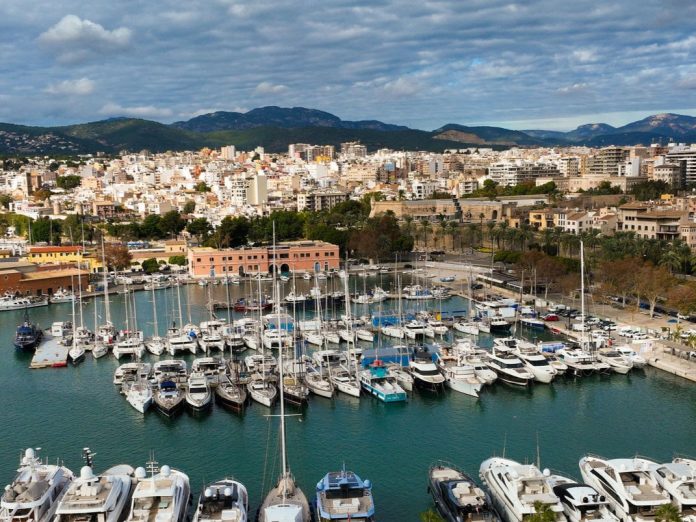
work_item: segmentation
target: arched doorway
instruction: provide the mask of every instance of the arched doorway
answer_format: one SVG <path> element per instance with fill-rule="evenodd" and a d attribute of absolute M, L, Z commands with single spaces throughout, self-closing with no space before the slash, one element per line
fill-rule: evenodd
<path fill-rule="evenodd" d="M 290 272 L 290 268 L 288 264 L 287 263 L 283 263 L 280 268 L 280 272 L 283 273 L 288 273 Z"/>
<path fill-rule="evenodd" d="M 318 273 L 319 272 L 321 271 L 321 266 L 320 262 L 316 261 L 314 265 L 314 271 Z"/>
<path fill-rule="evenodd" d="M 269 264 L 268 272 L 269 274 L 273 274 L 275 272 L 276 268 L 274 264 Z"/>
<path fill-rule="evenodd" d="M 496 221 L 498 218 L 498 212 L 497 210 L 493 210 L 491 215 L 491 219 L 494 221 Z"/>
<path fill-rule="evenodd" d="M 240 277 L 244 277 L 245 273 L 244 268 L 243 266 L 239 266 L 238 271 L 238 273 Z"/>

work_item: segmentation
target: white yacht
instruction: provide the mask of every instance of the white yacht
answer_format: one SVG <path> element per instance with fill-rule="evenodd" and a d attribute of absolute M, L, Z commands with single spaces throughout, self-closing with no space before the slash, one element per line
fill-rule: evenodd
<path fill-rule="evenodd" d="M 429 319 L 427 322 L 428 326 L 433 330 L 434 334 L 438 335 L 443 336 L 447 334 L 449 329 L 442 321 L 435 319 Z"/>
<path fill-rule="evenodd" d="M 340 366 L 337 368 L 332 368 L 330 375 L 330 381 L 338 391 L 354 397 L 360 397 L 361 391 L 361 386 L 357 374 L 352 373 L 344 366 Z"/>
<path fill-rule="evenodd" d="M 77 522 L 94 520 L 101 522 L 120 522 L 125 517 L 132 488 L 134 488 L 134 469 L 128 465 L 118 465 L 108 469 L 99 475 L 95 475 L 88 459 L 88 465 L 81 467 L 80 476 L 73 481 L 58 505 L 53 522 Z"/>
<path fill-rule="evenodd" d="M 669 494 L 661 488 L 651 471 L 654 466 L 653 462 L 640 458 L 606 459 L 592 455 L 587 455 L 580 460 L 579 464 L 582 477 L 585 482 L 607 497 L 614 513 L 623 522 L 645 522 L 654 520 L 655 510 L 662 505 L 671 503 Z"/>
<path fill-rule="evenodd" d="M 414 351 L 409 363 L 409 370 L 414 379 L 414 384 L 419 387 L 434 391 L 438 391 L 442 389 L 445 382 L 445 378 L 433 361 L 433 354 L 423 349 Z"/>
<path fill-rule="evenodd" d="M 174 327 L 168 329 L 167 338 L 167 351 L 171 356 L 175 356 L 181 352 L 188 352 L 196 354 L 198 343 L 196 338 L 189 335 L 182 329 Z"/>
<path fill-rule="evenodd" d="M 283 347 L 292 347 L 293 343 L 293 338 L 287 331 L 275 329 L 266 329 L 262 335 L 263 346 L 267 349 L 273 349 L 277 350 Z"/>
<path fill-rule="evenodd" d="M 143 341 L 142 332 L 130 332 L 132 333 L 127 333 L 117 342 L 115 344 L 112 351 L 113 355 L 118 359 L 129 356 L 138 359 L 143 358 L 145 347 Z"/>
<path fill-rule="evenodd" d="M 189 377 L 185 397 L 186 404 L 194 410 L 204 410 L 212 405 L 212 394 L 210 385 L 205 374 L 201 372 L 192 372 Z"/>
<path fill-rule="evenodd" d="M 161 360 L 154 363 L 152 372 L 153 376 L 153 381 L 158 382 L 165 379 L 171 380 L 178 383 L 186 382 L 188 375 L 186 361 L 179 359 L 169 359 L 165 360 Z"/>
<path fill-rule="evenodd" d="M 640 369 L 645 367 L 647 365 L 647 361 L 644 357 L 640 355 L 634 350 L 628 346 L 619 346 L 615 348 L 626 360 L 631 362 L 634 368 Z"/>
<path fill-rule="evenodd" d="M 358 341 L 370 342 L 370 343 L 374 342 L 374 333 L 371 331 L 363 328 L 359 328 L 355 330 L 355 335 Z"/>
<path fill-rule="evenodd" d="M 449 351 L 444 350 L 436 355 L 436 363 L 445 380 L 445 385 L 451 389 L 460 393 L 474 397 L 478 397 L 480 391 L 484 383 L 476 375 L 473 366 L 464 362 L 464 358 Z"/>
<path fill-rule="evenodd" d="M 348 365 L 347 355 L 343 352 L 338 350 L 320 350 L 312 353 L 312 360 L 316 366 L 325 370 L 343 365 Z"/>
<path fill-rule="evenodd" d="M 478 336 L 479 330 L 478 323 L 473 321 L 455 321 L 453 324 L 453 329 L 458 332 L 464 334 Z"/>
<path fill-rule="evenodd" d="M 526 465 L 504 458 L 493 457 L 484 461 L 480 467 L 480 476 L 484 484 L 488 488 L 493 504 L 503 518 L 509 522 L 521 522 L 527 517 L 536 513 L 535 505 L 538 501 L 549 507 L 555 516 L 555 520 L 559 522 L 566 520 L 563 508 L 559 499 L 554 493 L 546 480 L 548 472 L 542 473 L 535 465 Z"/>
<path fill-rule="evenodd" d="M 123 384 L 126 381 L 141 379 L 146 379 L 150 376 L 151 366 L 149 363 L 135 362 L 120 365 L 114 372 L 113 384 L 119 386 Z"/>
<path fill-rule="evenodd" d="M 133 381 L 128 381 L 123 383 L 123 392 L 129 404 L 139 412 L 143 414 L 149 409 L 153 401 L 153 395 L 152 390 L 148 381 L 144 379 L 138 379 Z"/>
<path fill-rule="evenodd" d="M 487 365 L 496 373 L 498 378 L 504 382 L 515 385 L 526 386 L 531 385 L 534 379 L 534 375 L 528 370 L 525 367 L 521 360 L 508 349 L 503 349 L 494 346 L 492 351 L 487 357 Z"/>
<path fill-rule="evenodd" d="M 404 328 L 400 326 L 394 325 L 384 325 L 380 327 L 380 332 L 385 336 L 399 339 L 403 339 L 407 336 Z"/>
<path fill-rule="evenodd" d="M 248 495 L 246 487 L 240 482 L 232 479 L 224 479 L 205 486 L 199 498 L 198 505 L 192 519 L 193 522 L 248 522 Z"/>
<path fill-rule="evenodd" d="M 147 351 L 154 355 L 159 356 L 165 352 L 167 348 L 167 343 L 165 339 L 159 336 L 154 336 L 145 343 L 145 347 Z"/>
<path fill-rule="evenodd" d="M 611 512 L 608 500 L 591 486 L 580 483 L 560 475 L 549 475 L 546 479 L 555 495 L 559 498 L 568 522 L 619 522 L 618 518 Z"/>
<path fill-rule="evenodd" d="M 598 360 L 609 365 L 614 372 L 621 374 L 627 374 L 633 367 L 632 359 L 623 357 L 620 352 L 610 347 L 598 350 L 597 355 Z"/>
<path fill-rule="evenodd" d="M 27 448 L 20 461 L 20 466 L 12 483 L 6 486 L 0 501 L 0 521 L 30 521 L 39 522 L 51 520 L 57 508 L 59 503 L 73 479 L 73 475 L 71 471 L 63 466 L 43 464 L 33 448 Z"/>
<path fill-rule="evenodd" d="M 305 366 L 305 381 L 311 392 L 317 395 L 327 398 L 332 398 L 334 393 L 334 386 L 328 378 L 323 375 L 322 371 L 315 366 L 315 365 L 308 361 Z"/>
<path fill-rule="evenodd" d="M 201 334 L 199 340 L 200 348 L 207 353 L 213 350 L 225 351 L 226 345 L 223 333 L 224 324 L 222 321 L 210 319 L 212 320 L 201 322 L 200 327 Z"/>
<path fill-rule="evenodd" d="M 267 380 L 260 374 L 257 373 L 252 376 L 250 381 L 247 385 L 247 390 L 251 398 L 255 401 L 269 408 L 276 402 L 278 394 L 278 388 L 272 383 Z"/>
<path fill-rule="evenodd" d="M 277 361 L 275 357 L 271 355 L 257 354 L 245 356 L 244 362 L 249 372 L 252 373 L 270 374 L 274 372 L 277 367 Z"/>
<path fill-rule="evenodd" d="M 674 505 L 679 509 L 683 520 L 696 521 L 696 466 L 692 467 L 682 459 L 677 458 L 671 462 L 654 466 L 652 473 L 658 483 L 670 496 Z"/>
<path fill-rule="evenodd" d="M 587 352 L 579 348 L 564 348 L 556 352 L 561 359 L 568 367 L 568 371 L 577 376 L 586 376 L 595 373 L 596 367 L 592 356 Z"/>
<path fill-rule="evenodd" d="M 486 363 L 488 352 L 477 348 L 469 342 L 458 342 L 451 349 L 452 353 L 463 358 L 464 362 L 472 366 L 475 374 L 483 383 L 489 385 L 497 380 L 497 374 Z"/>
<path fill-rule="evenodd" d="M 181 472 L 164 465 L 158 472 L 152 462 L 150 466 L 151 474 L 148 478 L 144 468 L 137 468 L 135 474 L 138 481 L 132 498 L 130 512 L 126 522 L 185 522 L 190 495 L 189 477 Z"/>
<path fill-rule="evenodd" d="M 388 376 L 394 380 L 404 391 L 412 392 L 414 387 L 414 376 L 404 367 L 398 363 L 388 363 L 386 366 Z"/>
<path fill-rule="evenodd" d="M 212 387 L 216 386 L 225 376 L 227 367 L 225 360 L 214 357 L 203 357 L 194 359 L 191 366 L 191 372 L 201 373 L 205 376 L 210 386 Z"/>
<path fill-rule="evenodd" d="M 426 337 L 433 338 L 435 335 L 433 328 L 426 323 L 422 321 L 417 320 L 413 320 L 406 323 L 403 327 L 404 331 L 406 335 L 409 339 L 418 340 L 422 340 L 426 338 Z"/>
<path fill-rule="evenodd" d="M 535 381 L 542 383 L 550 383 L 557 375 L 557 370 L 553 368 L 548 360 L 537 348 L 534 344 L 518 339 L 512 339 L 515 343 L 512 351 L 518 356 L 523 363 L 526 369 L 533 374 Z M 495 339 L 494 343 L 498 342 L 501 339 Z"/>

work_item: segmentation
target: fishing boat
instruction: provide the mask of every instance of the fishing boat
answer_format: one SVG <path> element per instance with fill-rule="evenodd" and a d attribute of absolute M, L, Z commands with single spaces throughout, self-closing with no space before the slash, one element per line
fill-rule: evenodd
<path fill-rule="evenodd" d="M 375 522 L 375 508 L 372 493 L 372 484 L 370 480 L 362 480 L 355 472 L 348 471 L 344 468 L 340 471 L 327 473 L 316 486 L 315 509 L 317 522 L 343 521 L 368 522 Z"/>
<path fill-rule="evenodd" d="M 186 520 L 188 506 L 190 498 L 190 490 L 189 479 L 187 475 L 166 465 L 158 469 L 156 462 L 150 461 L 147 466 L 151 474 L 149 478 L 145 469 L 141 467 L 136 469 L 135 474 L 138 481 L 133 494 L 127 522 L 146 522 L 150 521 L 163 522 L 182 522 Z"/>
<path fill-rule="evenodd" d="M 469 475 L 450 464 L 439 463 L 430 467 L 429 472 L 428 490 L 432 497 L 437 510 L 445 522 L 461 522 L 465 521 L 478 522 L 500 522 L 499 515 L 493 507 L 490 498 L 476 483 Z"/>
<path fill-rule="evenodd" d="M 11 484 L 6 486 L 0 500 L 0 521 L 47 521 L 52 520 L 60 499 L 67 490 L 74 477 L 72 472 L 64 466 L 43 463 L 38 457 L 35 449 L 27 448 L 20 460 L 20 464 L 16 475 Z"/>
<path fill-rule="evenodd" d="M 31 322 L 27 311 L 25 309 L 23 322 L 16 329 L 13 346 L 18 350 L 26 351 L 35 350 L 36 348 L 41 342 L 43 338 L 43 331 L 35 324 Z"/>
<path fill-rule="evenodd" d="M 210 484 L 205 485 L 200 495 L 196 509 L 192 519 L 193 522 L 248 522 L 248 495 L 246 487 L 240 482 L 233 479 L 226 478 Z"/>

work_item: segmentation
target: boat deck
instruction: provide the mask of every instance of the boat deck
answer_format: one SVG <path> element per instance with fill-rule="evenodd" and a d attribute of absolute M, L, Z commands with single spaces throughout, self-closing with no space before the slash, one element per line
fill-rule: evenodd
<path fill-rule="evenodd" d="M 34 369 L 43 368 L 54 368 L 67 366 L 68 354 L 70 347 L 65 345 L 59 344 L 58 339 L 44 333 L 44 338 L 42 342 L 37 348 L 30 364 L 30 368 Z"/>

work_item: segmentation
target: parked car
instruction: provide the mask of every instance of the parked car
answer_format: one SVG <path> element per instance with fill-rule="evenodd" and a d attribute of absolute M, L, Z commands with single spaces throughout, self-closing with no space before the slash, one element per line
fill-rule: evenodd
<path fill-rule="evenodd" d="M 559 321 L 559 316 L 554 313 L 549 313 L 541 317 L 545 321 L 552 322 Z"/>

